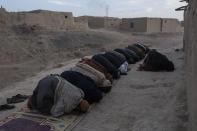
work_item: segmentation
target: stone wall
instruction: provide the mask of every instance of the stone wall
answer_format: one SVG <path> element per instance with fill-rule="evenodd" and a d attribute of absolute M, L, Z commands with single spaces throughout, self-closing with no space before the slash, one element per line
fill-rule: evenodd
<path fill-rule="evenodd" d="M 190 131 L 197 131 L 197 1 L 195 0 L 189 0 L 187 11 L 185 11 L 184 26 L 184 41 L 185 59 L 185 66 L 186 78 L 186 82 L 188 101 L 188 105 L 189 119 L 190 123 L 189 128 Z"/>
<path fill-rule="evenodd" d="M 87 29 L 87 23 L 81 20 L 76 20 L 76 24 L 73 17 L 72 12 L 58 12 L 43 10 L 37 10 L 26 12 L 7 12 L 5 9 L 1 8 L 0 11 L 0 24 L 7 25 L 5 26 L 22 25 L 28 25 L 32 26 L 35 25 L 43 27 L 47 29 L 67 30 L 78 29 Z"/>

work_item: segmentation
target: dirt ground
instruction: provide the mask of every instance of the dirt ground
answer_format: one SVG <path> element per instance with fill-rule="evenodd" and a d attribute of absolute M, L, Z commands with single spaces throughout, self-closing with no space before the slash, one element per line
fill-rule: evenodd
<path fill-rule="evenodd" d="M 137 41 L 141 41 L 151 45 L 154 41 L 156 43 L 161 41 L 170 39 L 172 42 L 172 44 L 178 40 L 181 40 L 182 35 L 175 35 L 167 34 L 159 36 L 152 34 L 148 35 L 134 34 L 124 32 L 120 32 L 101 30 L 74 31 L 59 31 L 49 30 L 43 29 L 39 27 L 19 26 L 9 27 L 0 27 L 0 73 L 2 77 L 0 77 L 0 89 L 8 86 L 16 82 L 22 81 L 26 78 L 33 76 L 37 73 L 43 70 L 49 69 L 61 66 L 60 63 L 77 58 L 80 58 L 84 56 L 94 54 L 118 47 L 124 47 Z"/>
<path fill-rule="evenodd" d="M 174 62 L 176 69 L 174 72 L 140 72 L 136 70 L 140 63 L 131 66 L 131 70 L 127 76 L 122 76 L 120 80 L 115 81 L 112 91 L 104 97 L 102 101 L 94 106 L 81 122 L 72 131 L 99 131 L 103 130 L 112 131 L 185 131 L 187 127 L 187 113 L 185 91 L 183 81 L 184 81 L 183 62 L 184 56 L 183 51 L 175 52 L 174 49 L 178 48 L 182 48 L 182 34 L 145 34 L 122 32 L 117 32 L 101 30 L 92 30 L 84 32 L 66 32 L 48 31 L 40 29 L 33 30 L 28 28 L 14 27 L 10 30 L 4 29 L 0 30 L 0 71 L 1 75 L 0 80 L 0 104 L 4 104 L 6 102 L 6 98 L 19 93 L 24 94 L 31 95 L 38 81 L 45 76 L 52 73 L 59 73 L 72 67 L 81 57 L 94 54 L 119 47 L 122 48 L 129 44 L 139 41 L 151 46 L 151 48 L 155 48 L 169 57 Z M 26 102 L 17 104 L 15 110 L 0 112 L 0 118 L 6 117 L 26 104 Z"/>
<path fill-rule="evenodd" d="M 35 29 L 28 27 L 24 26 L 18 26 L 10 28 L 6 27 L 0 27 L 0 74 L 4 77 L 0 77 L 0 88 L 5 88 L 13 83 L 21 81 L 28 77 L 33 76 L 37 73 L 43 70 L 56 67 L 61 66 L 60 62 L 64 62 L 76 58 L 80 58 L 84 56 L 94 54 L 103 51 L 112 47 L 118 46 L 126 41 L 129 44 L 133 42 L 133 39 L 127 36 L 117 32 L 113 32 L 101 30 L 97 31 L 93 30 L 83 31 L 59 31 L 47 30 L 36 27 Z"/>
<path fill-rule="evenodd" d="M 94 131 L 154 131 L 187 131 L 187 120 L 188 122 L 187 114 L 186 97 L 184 85 L 184 81 L 183 60 L 184 56 L 182 51 L 178 52 L 174 51 L 173 47 L 181 48 L 181 45 L 177 44 L 177 45 L 171 41 L 166 41 L 158 43 L 157 44 L 152 46 L 158 50 L 166 55 L 174 62 L 176 69 L 174 72 L 143 72 L 136 71 L 139 63 L 131 67 L 132 70 L 129 72 L 127 76 L 123 76 L 117 82 L 110 93 L 98 104 L 90 111 L 87 115 L 72 131 L 85 131 L 89 130 Z M 165 49 L 163 44 L 166 44 Z"/>

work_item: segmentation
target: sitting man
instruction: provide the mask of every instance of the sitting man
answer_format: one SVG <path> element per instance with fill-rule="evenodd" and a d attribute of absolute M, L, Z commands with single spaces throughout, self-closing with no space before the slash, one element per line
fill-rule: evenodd
<path fill-rule="evenodd" d="M 80 111 L 84 112 L 88 111 L 89 107 L 89 103 L 85 100 L 84 99 L 84 92 L 59 76 L 57 75 L 50 75 L 40 80 L 37 86 L 33 92 L 33 94 L 29 99 L 28 103 L 28 107 L 31 109 L 35 109 L 45 114 L 50 114 L 55 117 L 58 117 L 64 114 L 65 113 L 69 113 L 73 110 L 75 109 L 79 109 Z"/>
<path fill-rule="evenodd" d="M 140 65 L 139 70 L 150 71 L 173 71 L 174 69 L 174 65 L 171 61 L 170 62 L 166 56 L 160 53 L 155 50 L 151 50 L 147 55 L 142 65 Z"/>

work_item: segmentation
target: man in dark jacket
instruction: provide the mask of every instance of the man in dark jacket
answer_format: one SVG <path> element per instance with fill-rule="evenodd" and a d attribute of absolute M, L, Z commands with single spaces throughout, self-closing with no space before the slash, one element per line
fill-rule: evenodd
<path fill-rule="evenodd" d="M 120 70 L 121 75 L 127 75 L 128 67 L 128 63 L 126 60 L 125 62 L 121 64 L 122 63 L 118 60 L 120 59 L 118 59 L 113 55 L 109 53 L 106 53 L 102 55 L 107 59 L 119 70 Z"/>
<path fill-rule="evenodd" d="M 143 59 L 145 55 L 145 52 L 136 46 L 134 45 L 129 45 L 128 48 L 129 49 L 135 52 L 140 58 L 141 59 Z"/>
<path fill-rule="evenodd" d="M 62 73 L 61 76 L 62 77 L 72 84 L 81 89 L 82 89 L 85 95 L 85 98 L 83 98 L 89 102 L 87 103 L 93 104 L 91 103 L 98 102 L 102 99 L 102 93 L 96 85 L 94 81 L 89 77 L 82 74 L 78 72 L 72 71 L 66 71 Z"/>
<path fill-rule="evenodd" d="M 133 44 L 144 51 L 146 55 L 150 50 L 147 46 L 146 46 L 140 43 L 135 43 L 137 44 Z"/>
<path fill-rule="evenodd" d="M 171 61 L 170 62 L 166 56 L 160 53 L 155 50 L 153 50 L 149 52 L 144 61 L 142 65 L 140 65 L 139 70 L 152 71 L 173 71 L 174 69 L 174 65 Z"/>
<path fill-rule="evenodd" d="M 33 92 L 33 95 L 29 98 L 28 103 L 28 108 L 33 109 L 35 109 L 45 114 L 50 114 L 54 116 L 54 117 L 58 117 L 64 114 L 65 113 L 69 113 L 73 110 L 75 109 L 79 109 L 79 111 L 85 112 L 87 111 L 89 107 L 89 103 L 85 100 L 83 99 L 84 97 L 84 92 L 80 89 L 76 87 L 75 86 L 59 76 L 60 75 L 49 75 L 40 80 L 35 89 Z"/>
<path fill-rule="evenodd" d="M 146 52 L 146 49 L 143 45 L 136 43 L 133 45 L 139 48 L 145 52 Z"/>
<path fill-rule="evenodd" d="M 36 109 L 43 113 L 50 114 L 50 111 L 54 103 L 54 99 L 55 93 L 56 88 L 59 81 L 58 80 L 54 75 L 49 75 L 51 76 L 48 76 L 40 80 L 37 86 L 33 92 L 33 95 L 30 97 L 29 106 L 30 109 Z"/>
<path fill-rule="evenodd" d="M 104 57 L 112 63 L 117 69 L 121 66 L 121 62 L 115 57 L 112 55 L 108 53 L 102 54 L 103 58 Z"/>
<path fill-rule="evenodd" d="M 100 54 L 96 54 L 98 55 L 95 55 L 91 58 L 96 61 L 100 64 L 105 67 L 109 74 L 110 73 L 113 77 L 114 79 L 118 79 L 120 76 L 120 71 L 117 69 L 116 68 L 112 63 Z"/>
<path fill-rule="evenodd" d="M 126 58 L 129 64 L 135 64 L 136 62 L 135 61 L 130 54 L 128 54 L 125 50 L 121 49 L 117 49 L 113 50 L 124 55 Z"/>
<path fill-rule="evenodd" d="M 110 54 L 117 58 L 121 63 L 122 64 L 126 61 L 127 61 L 126 57 L 122 54 L 115 51 L 110 51 L 106 52 L 106 54 Z"/>
<path fill-rule="evenodd" d="M 137 62 L 140 60 L 140 57 L 133 51 L 126 48 L 124 50 L 129 54 L 132 56 L 136 63 Z"/>

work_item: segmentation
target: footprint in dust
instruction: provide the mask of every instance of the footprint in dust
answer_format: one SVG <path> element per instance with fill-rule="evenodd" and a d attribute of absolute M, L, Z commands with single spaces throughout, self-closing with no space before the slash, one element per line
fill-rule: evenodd
<path fill-rule="evenodd" d="M 154 81 L 152 82 L 155 82 L 159 79 L 154 79 L 155 78 L 151 79 Z"/>
<path fill-rule="evenodd" d="M 175 83 L 174 82 L 171 82 L 167 83 L 161 83 L 161 86 L 166 87 L 171 87 L 175 86 Z"/>
<path fill-rule="evenodd" d="M 155 88 L 155 85 L 130 85 L 130 88 L 137 89 L 142 89 Z"/>

